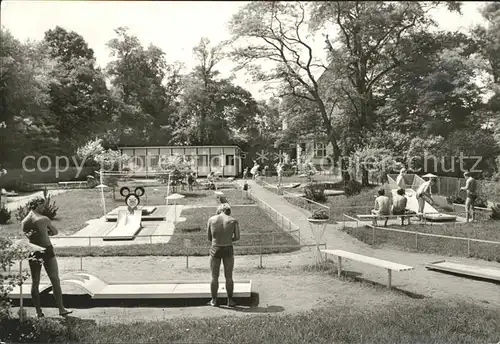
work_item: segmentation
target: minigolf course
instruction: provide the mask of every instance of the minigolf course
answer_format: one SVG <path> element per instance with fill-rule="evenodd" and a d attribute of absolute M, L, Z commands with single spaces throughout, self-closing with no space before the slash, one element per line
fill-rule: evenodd
<path fill-rule="evenodd" d="M 407 199 L 407 209 L 408 209 L 418 214 L 419 212 L 418 205 L 418 201 L 416 197 L 416 192 L 417 186 L 425 181 L 416 175 L 407 175 L 413 178 L 412 184 L 412 188 L 405 189 L 405 195 Z M 441 213 L 428 202 L 426 200 L 424 207 L 423 214 L 423 218 L 430 221 L 438 221 L 442 222 L 447 221 L 456 221 L 457 217 L 454 215 Z M 393 198 L 396 196 L 398 187 L 395 180 L 389 175 L 387 175 Z"/>
<path fill-rule="evenodd" d="M 131 212 L 127 210 L 119 210 L 116 224 L 103 238 L 103 240 L 132 240 L 142 228 L 142 210 L 135 209 Z"/>
<path fill-rule="evenodd" d="M 500 270 L 492 267 L 484 267 L 469 265 L 461 264 L 442 260 L 425 264 L 425 267 L 430 270 L 434 270 L 438 271 L 455 273 L 457 274 L 470 276 L 484 279 L 496 281 L 500 282 Z"/>
<path fill-rule="evenodd" d="M 109 283 L 93 275 L 84 273 L 77 273 L 71 278 L 60 280 L 64 284 L 71 284 L 78 287 L 83 290 L 93 299 L 107 300 L 120 299 L 202 299 L 211 297 L 210 288 L 210 282 L 191 281 L 141 282 L 133 282 Z M 234 287 L 233 296 L 237 298 L 251 298 L 252 284 L 250 280 L 246 281 L 234 281 Z M 22 299 L 31 299 L 30 289 L 32 285 L 23 285 Z M 9 295 L 9 299 L 20 299 L 21 295 L 20 288 L 16 286 Z M 223 280 L 219 288 L 218 297 L 228 297 Z M 52 289 L 51 284 L 40 285 L 40 294 L 45 293 L 50 293 Z"/>

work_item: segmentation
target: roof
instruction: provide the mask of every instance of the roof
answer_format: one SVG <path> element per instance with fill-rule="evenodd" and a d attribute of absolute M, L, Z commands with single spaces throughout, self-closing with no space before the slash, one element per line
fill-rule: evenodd
<path fill-rule="evenodd" d="M 237 145 L 209 145 L 187 146 L 169 146 L 147 145 L 117 145 L 118 150 L 119 149 L 128 148 L 168 148 L 166 149 L 175 148 L 179 149 L 188 148 L 237 148 L 242 149 Z"/>

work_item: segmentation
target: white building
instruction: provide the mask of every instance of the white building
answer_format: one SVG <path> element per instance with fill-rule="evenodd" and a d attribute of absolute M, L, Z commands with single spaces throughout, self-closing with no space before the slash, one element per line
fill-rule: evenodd
<path fill-rule="evenodd" d="M 136 176 L 145 176 L 152 173 L 160 172 L 159 163 L 163 157 L 180 155 L 193 162 L 193 171 L 199 176 L 206 176 L 211 172 L 225 176 L 239 176 L 242 172 L 241 156 L 243 151 L 237 146 L 122 146 L 118 148 L 122 155 L 126 155 L 131 158 L 129 165 L 120 166 L 122 169 L 126 167 Z"/>

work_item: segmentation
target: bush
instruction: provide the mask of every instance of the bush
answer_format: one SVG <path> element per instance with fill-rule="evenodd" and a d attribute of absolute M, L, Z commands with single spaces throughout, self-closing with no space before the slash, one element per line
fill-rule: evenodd
<path fill-rule="evenodd" d="M 500 203 L 497 203 L 491 207 L 492 213 L 490 216 L 491 219 L 494 220 L 500 220 Z"/>
<path fill-rule="evenodd" d="M 325 189 L 325 184 L 320 184 L 312 183 L 305 186 L 304 186 L 303 190 L 306 198 L 316 202 L 320 202 L 321 203 L 326 201 L 326 197 L 324 193 Z"/>
<path fill-rule="evenodd" d="M 11 211 L 7 209 L 5 205 L 2 205 L 0 208 L 0 224 L 6 224 L 10 221 L 11 217 Z"/>
<path fill-rule="evenodd" d="M 447 199 L 448 203 L 453 204 L 453 203 L 458 204 L 465 204 L 466 198 L 460 195 L 456 195 L 454 196 L 448 196 Z M 488 207 L 488 203 L 486 198 L 480 196 L 476 199 L 474 207 L 486 208 Z"/>
<path fill-rule="evenodd" d="M 359 194 L 362 190 L 362 184 L 359 182 L 355 180 L 350 180 L 344 184 L 344 189 L 345 195 L 350 196 Z"/>
<path fill-rule="evenodd" d="M 325 220 L 329 219 L 329 216 L 326 210 L 320 209 L 315 211 L 314 212 L 310 217 L 312 219 L 318 219 Z"/>
<path fill-rule="evenodd" d="M 38 197 L 29 201 L 26 205 L 18 207 L 16 217 L 20 223 L 26 216 L 33 207 L 37 207 L 41 205 L 43 206 L 38 209 L 39 214 L 45 216 L 52 220 L 54 220 L 56 216 L 57 212 L 59 208 L 56 205 L 54 201 L 51 201 L 51 194 L 50 196 L 45 188 L 43 197 Z"/>

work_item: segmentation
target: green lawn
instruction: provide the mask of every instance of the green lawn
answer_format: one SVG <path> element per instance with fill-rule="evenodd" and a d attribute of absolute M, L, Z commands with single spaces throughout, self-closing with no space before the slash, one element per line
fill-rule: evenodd
<path fill-rule="evenodd" d="M 468 247 L 467 241 L 433 237 L 419 236 L 415 240 L 415 234 L 393 232 L 377 229 L 375 235 L 375 245 L 387 245 L 395 247 L 402 250 L 423 252 L 448 256 L 457 256 L 468 257 L 469 253 L 471 257 L 492 261 L 500 262 L 500 245 L 486 243 L 470 242 Z M 468 224 L 456 224 L 452 223 L 437 225 L 428 225 L 414 224 L 402 227 L 398 226 L 396 228 L 423 233 L 428 233 L 459 237 L 470 238 L 500 242 L 500 221 L 491 221 L 480 222 Z M 344 230 L 351 235 L 367 243 L 372 244 L 372 229 L 361 225 L 358 229 L 346 227 Z"/>
<path fill-rule="evenodd" d="M 341 221 L 344 219 L 343 214 L 353 216 L 357 214 L 369 214 L 371 209 L 373 209 L 375 200 L 376 188 L 371 187 L 363 189 L 360 194 L 349 196 L 344 195 L 332 196 L 327 197 L 327 201 L 322 204 L 330 208 L 330 222 L 334 223 L 337 221 Z M 309 210 L 313 209 L 314 210 L 321 208 L 321 207 L 310 202 L 303 198 L 299 198 L 290 196 L 285 196 L 284 198 L 291 203 L 295 205 Z"/>
<path fill-rule="evenodd" d="M 57 249 L 58 256 L 145 256 L 149 255 L 160 256 L 182 256 L 188 254 L 192 256 L 208 256 L 209 243 L 207 239 L 206 226 L 209 217 L 215 214 L 216 207 L 208 207 L 204 208 L 193 208 L 183 210 L 181 217 L 186 217 L 187 221 L 178 223 L 171 239 L 168 243 L 107 246 L 93 246 L 89 252 L 89 247 L 62 247 Z M 257 254 L 261 252 L 265 254 L 291 252 L 300 249 L 297 240 L 288 233 L 284 232 L 257 206 L 233 206 L 232 215 L 240 221 L 241 240 L 235 245 L 235 254 L 240 255 Z M 190 240 L 190 248 L 186 250 L 185 239 Z M 257 246 L 255 247 L 243 247 L 245 246 Z"/>
<path fill-rule="evenodd" d="M 408 301 L 403 304 L 394 303 L 385 307 L 368 307 L 362 310 L 352 308 L 348 305 L 332 305 L 305 312 L 293 314 L 234 316 L 211 318 L 176 318 L 163 321 L 139 322 L 124 326 L 123 324 L 96 324 L 87 320 L 75 318 L 66 321 L 50 319 L 39 321 L 30 318 L 23 326 L 23 333 L 35 334 L 32 342 L 75 343 L 261 343 L 326 343 L 412 344 L 418 343 L 460 344 L 464 343 L 497 343 L 500 337 L 500 312 L 496 309 L 478 304 L 430 299 Z M 11 334 L 7 341 L 17 342 L 20 335 L 16 328 L 17 320 L 0 322 L 0 332 Z"/>
<path fill-rule="evenodd" d="M 76 189 L 51 197 L 59 208 L 54 224 L 58 228 L 68 234 L 72 234 L 85 227 L 86 221 L 102 217 L 103 211 L 100 191 L 96 189 Z M 203 190 L 191 192 L 178 191 L 182 193 L 186 196 L 184 199 L 177 201 L 177 204 L 183 204 L 213 206 L 217 206 L 218 203 L 213 191 Z M 141 199 L 141 205 L 165 205 L 166 187 L 156 186 L 145 187 L 146 194 Z M 110 188 L 104 193 L 107 213 L 108 212 L 119 206 L 124 205 L 124 197 L 120 196 L 118 189 L 115 193 L 116 199 L 113 199 L 113 193 Z M 233 205 L 238 204 L 250 204 L 254 203 L 252 200 L 242 196 L 241 191 L 233 190 L 223 190 L 224 194 L 227 198 L 229 203 Z M 16 211 L 13 211 L 11 220 L 9 224 L 2 225 L 0 235 L 7 236 L 17 235 L 19 232 L 19 224 L 16 219 Z"/>

